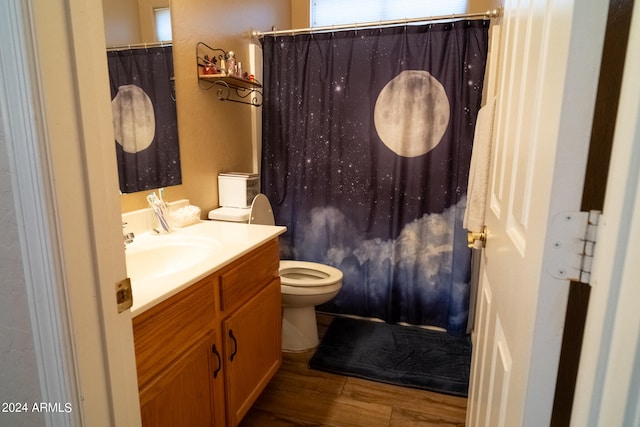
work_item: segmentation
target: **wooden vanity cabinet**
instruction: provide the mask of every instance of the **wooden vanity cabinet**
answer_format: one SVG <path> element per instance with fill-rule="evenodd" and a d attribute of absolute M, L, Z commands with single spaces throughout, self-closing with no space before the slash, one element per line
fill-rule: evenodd
<path fill-rule="evenodd" d="M 223 328 L 225 341 L 225 392 L 227 412 L 227 426 L 235 426 L 239 423 L 281 365 L 282 358 L 280 332 L 275 333 L 275 328 L 281 323 L 281 309 L 280 284 L 279 280 L 273 280 L 268 286 L 223 321 Z"/>
<path fill-rule="evenodd" d="M 210 334 L 203 337 L 172 363 L 165 368 L 150 384 L 140 390 L 140 402 L 143 425 L 148 426 L 223 426 L 222 406 L 216 411 L 215 397 L 223 394 L 214 392 L 215 386 L 212 372 L 217 368 L 213 366 L 220 361 L 212 362 L 211 353 L 215 345 L 215 334 Z M 216 418 L 218 411 L 220 416 Z"/>
<path fill-rule="evenodd" d="M 281 302 L 279 268 L 279 246 L 275 240 L 266 244 L 222 273 L 220 277 L 222 326 L 225 360 L 225 391 L 227 427 L 236 427 L 281 365 L 282 360 L 281 341 Z"/>
<path fill-rule="evenodd" d="M 194 426 L 236 427 L 281 364 L 281 308 L 278 240 L 274 239 L 247 254 L 235 262 L 133 318 L 133 326 L 141 410 L 144 426 Z"/>
<path fill-rule="evenodd" d="M 133 326 L 140 401 L 143 426 L 224 426 L 224 383 L 219 371 L 221 360 L 217 334 L 215 294 L 218 277 L 210 276 L 133 318 Z"/>

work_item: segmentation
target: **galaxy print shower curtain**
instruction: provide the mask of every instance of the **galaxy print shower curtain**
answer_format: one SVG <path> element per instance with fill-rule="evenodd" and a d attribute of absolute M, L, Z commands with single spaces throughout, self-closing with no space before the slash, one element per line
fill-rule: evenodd
<path fill-rule="evenodd" d="M 131 49 L 107 52 L 117 157 L 120 191 L 128 193 L 181 184 L 181 176 L 179 146 L 177 128 L 177 118 L 173 79 L 173 59 L 171 46 L 153 47 L 154 48 Z"/>
<path fill-rule="evenodd" d="M 476 117 L 480 107 L 488 40 L 488 21 L 459 21 L 450 23 L 263 38 L 264 79 L 262 189 L 272 203 L 277 224 L 288 227 L 281 241 L 283 258 L 325 263 L 339 268 L 344 274 L 343 287 L 335 299 L 319 308 L 324 311 L 379 318 L 389 321 L 442 327 L 455 336 L 465 334 L 469 302 L 470 254 L 462 225 L 468 175 Z"/>

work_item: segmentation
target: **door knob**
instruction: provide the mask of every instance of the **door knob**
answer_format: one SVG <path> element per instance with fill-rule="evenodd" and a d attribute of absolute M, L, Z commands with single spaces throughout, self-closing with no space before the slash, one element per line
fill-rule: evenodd
<path fill-rule="evenodd" d="M 468 231 L 467 239 L 468 247 L 475 249 L 479 249 L 485 247 L 486 243 L 486 225 L 481 232 L 476 232 Z"/>

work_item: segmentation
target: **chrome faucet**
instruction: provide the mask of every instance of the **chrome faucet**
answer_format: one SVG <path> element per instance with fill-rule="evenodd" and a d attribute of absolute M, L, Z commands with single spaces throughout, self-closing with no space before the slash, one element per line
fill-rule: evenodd
<path fill-rule="evenodd" d="M 132 232 L 128 232 L 130 233 L 123 233 L 124 242 L 125 246 L 125 248 L 127 244 L 132 243 L 135 237 L 134 233 Z M 122 222 L 122 224 L 123 230 L 124 230 L 127 224 L 126 222 Z"/>

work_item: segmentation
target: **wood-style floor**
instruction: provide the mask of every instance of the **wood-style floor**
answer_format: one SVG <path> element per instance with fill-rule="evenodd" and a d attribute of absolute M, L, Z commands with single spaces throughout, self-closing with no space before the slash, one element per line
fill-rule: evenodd
<path fill-rule="evenodd" d="M 466 410 L 467 399 L 425 391 L 401 387 L 312 370 L 306 366 L 314 351 L 303 353 L 284 353 L 282 367 L 264 391 L 241 423 L 239 427 L 281 427 L 302 426 L 367 427 L 464 426 Z M 322 336 L 331 320 L 331 316 L 318 314 L 319 335 Z"/>

